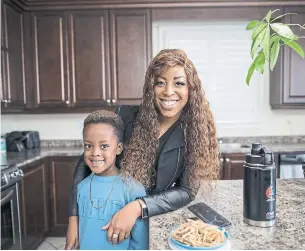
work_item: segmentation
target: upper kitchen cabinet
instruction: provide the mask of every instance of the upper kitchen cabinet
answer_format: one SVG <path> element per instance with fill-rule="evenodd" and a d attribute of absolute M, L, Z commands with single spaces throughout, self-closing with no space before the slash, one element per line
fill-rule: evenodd
<path fill-rule="evenodd" d="M 270 72 L 270 103 L 273 108 L 305 108 L 305 60 L 300 57 L 297 53 L 288 47 L 284 46 L 280 53 L 279 59 L 275 68 L 273 72 Z M 284 17 L 284 23 L 299 24 L 305 24 L 305 7 L 299 7 L 297 8 L 285 8 L 283 13 L 296 13 L 299 15 L 289 15 Z M 291 26 L 293 31 L 300 36 L 305 36 L 305 32 L 300 30 L 297 26 Z M 298 42 L 299 42 L 303 49 L 305 49 L 305 40 L 300 38 Z"/>
<path fill-rule="evenodd" d="M 33 12 L 31 18 L 32 28 L 33 64 L 34 94 L 34 108 L 66 107 L 69 106 L 70 101 L 69 94 L 69 87 L 67 71 L 67 45 L 66 20 L 64 12 L 49 12 L 43 11 L 41 12 Z"/>
<path fill-rule="evenodd" d="M 140 9 L 138 10 L 110 10 L 110 39 L 112 88 L 111 103 L 114 104 L 139 104 L 141 101 L 145 75 L 149 62 L 151 59 L 151 21 L 150 10 Z"/>
<path fill-rule="evenodd" d="M 25 106 L 26 99 L 25 90 L 24 65 L 23 24 L 23 15 L 21 10 L 13 4 L 2 1 L 2 9 L 1 16 L 2 20 L 1 30 L 2 34 L 1 39 L 1 69 L 2 73 L 1 94 L 1 109 L 3 113 L 7 112 L 22 111 Z"/>
<path fill-rule="evenodd" d="M 110 80 L 109 57 L 109 44 L 108 11 L 97 10 L 99 11 L 86 11 L 72 12 L 68 14 L 69 26 L 69 46 L 70 50 L 69 59 L 69 65 L 71 88 L 70 90 L 72 98 L 73 106 L 78 107 L 100 107 L 106 104 L 110 104 Z"/>

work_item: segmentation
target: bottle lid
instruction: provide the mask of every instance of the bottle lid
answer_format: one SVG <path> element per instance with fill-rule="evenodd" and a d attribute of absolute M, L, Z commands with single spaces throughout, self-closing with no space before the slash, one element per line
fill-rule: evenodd
<path fill-rule="evenodd" d="M 251 153 L 247 154 L 246 155 L 246 162 L 250 164 L 258 164 L 262 165 L 269 166 L 274 164 L 274 156 L 273 152 L 269 149 L 265 147 L 260 143 L 252 143 Z"/>

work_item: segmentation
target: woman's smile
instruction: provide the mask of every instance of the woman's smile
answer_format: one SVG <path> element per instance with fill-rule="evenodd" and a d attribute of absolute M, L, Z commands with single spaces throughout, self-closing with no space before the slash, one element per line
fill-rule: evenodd
<path fill-rule="evenodd" d="M 164 104 L 164 108 L 167 109 L 167 108 L 170 109 L 174 107 L 179 101 L 179 99 L 173 100 L 160 99 L 162 103 L 163 106 Z"/>
<path fill-rule="evenodd" d="M 155 104 L 158 110 L 160 115 L 164 118 L 171 119 L 175 119 L 175 120 L 179 118 L 184 107 L 188 101 L 188 93 L 189 89 L 186 74 L 184 68 L 181 66 L 174 66 L 167 69 L 163 74 L 156 76 L 154 87 L 155 99 Z"/>

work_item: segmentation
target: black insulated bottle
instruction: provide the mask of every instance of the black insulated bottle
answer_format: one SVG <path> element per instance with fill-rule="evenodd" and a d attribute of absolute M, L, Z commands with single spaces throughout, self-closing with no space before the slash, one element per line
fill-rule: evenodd
<path fill-rule="evenodd" d="M 268 149 L 264 147 L 259 143 L 252 143 L 251 153 L 245 155 L 245 157 L 243 187 L 243 210 L 244 222 L 250 225 L 262 227 L 270 227 L 275 224 L 276 204 L 276 170 L 274 162 L 274 154 Z"/>

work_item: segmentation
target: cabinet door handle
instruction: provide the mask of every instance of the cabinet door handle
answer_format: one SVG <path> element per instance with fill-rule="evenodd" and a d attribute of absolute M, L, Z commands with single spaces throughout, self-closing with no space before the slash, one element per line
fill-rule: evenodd
<path fill-rule="evenodd" d="M 7 100 L 3 100 L 2 102 L 4 105 L 4 107 L 7 107 L 8 105 L 8 101 Z"/>
<path fill-rule="evenodd" d="M 220 161 L 221 163 L 225 161 L 224 160 L 223 158 L 220 158 Z"/>
<path fill-rule="evenodd" d="M 69 100 L 66 100 L 65 103 L 67 105 L 69 105 L 70 104 Z"/>
<path fill-rule="evenodd" d="M 112 99 L 112 103 L 116 103 L 116 100 L 114 99 Z"/>
<path fill-rule="evenodd" d="M 106 101 L 109 105 L 111 101 L 110 100 L 110 99 L 107 99 Z"/>
<path fill-rule="evenodd" d="M 228 158 L 225 159 L 226 162 L 230 162 L 230 159 Z"/>
<path fill-rule="evenodd" d="M 10 98 L 8 101 L 7 99 L 7 103 L 11 103 L 11 102 Z"/>

